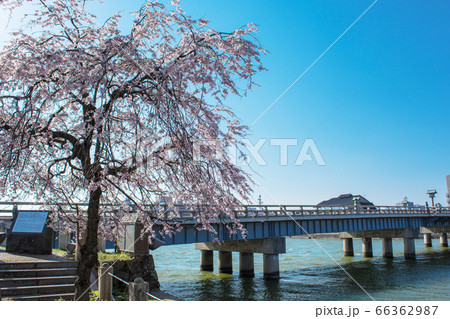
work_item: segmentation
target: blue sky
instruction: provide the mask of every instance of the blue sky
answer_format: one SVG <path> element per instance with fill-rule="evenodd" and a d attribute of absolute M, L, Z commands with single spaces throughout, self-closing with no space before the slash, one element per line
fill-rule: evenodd
<path fill-rule="evenodd" d="M 298 139 L 300 145 L 289 147 L 288 166 L 280 166 L 278 148 L 266 142 L 261 152 L 268 166 L 251 165 L 256 183 L 254 198 L 261 194 L 265 204 L 312 204 L 343 193 L 361 194 L 379 205 L 395 204 L 407 196 L 412 201 L 422 204 L 427 200 L 426 189 L 437 188 L 437 202 L 445 203 L 445 175 L 450 173 L 449 162 L 450 156 L 448 123 L 450 112 L 450 19 L 450 3 L 446 1 L 404 0 L 389 1 L 380 0 L 289 90 L 250 130 L 250 139 L 255 143 L 260 138 L 283 138 Z M 259 86 L 244 99 L 233 98 L 228 101 L 243 123 L 251 125 L 268 106 L 365 10 L 372 4 L 374 0 L 313 0 L 281 1 L 231 0 L 227 1 L 181 0 L 182 8 L 194 17 L 203 17 L 211 21 L 211 26 L 222 31 L 231 31 L 250 22 L 260 25 L 258 39 L 269 54 L 262 59 L 268 71 L 257 75 Z M 305 138 L 313 138 L 325 161 L 326 166 L 319 166 L 313 161 L 300 166 L 293 165 Z M 121 10 L 125 13 L 137 8 L 142 1 L 107 1 L 98 17 L 106 16 L 113 11 Z M 5 28 L 4 18 L 0 27 Z"/>

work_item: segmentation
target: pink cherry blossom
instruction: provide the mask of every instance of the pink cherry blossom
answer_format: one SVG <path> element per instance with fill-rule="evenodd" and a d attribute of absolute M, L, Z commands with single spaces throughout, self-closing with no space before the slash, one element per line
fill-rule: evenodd
<path fill-rule="evenodd" d="M 182 201 L 185 209 L 195 209 L 198 228 L 213 231 L 211 224 L 226 217 L 231 231 L 244 231 L 233 211 L 247 201 L 251 190 L 251 182 L 248 175 L 229 161 L 226 156 L 202 157 L 200 161 L 193 158 L 194 140 L 220 140 L 215 149 L 203 149 L 208 154 L 226 154 L 226 146 L 234 144 L 245 134 L 246 127 L 240 124 L 226 100 L 230 94 L 242 96 L 255 85 L 253 78 L 262 69 L 260 56 L 266 52 L 253 41 L 257 27 L 251 24 L 233 32 L 220 32 L 210 28 L 207 19 L 197 20 L 185 13 L 175 0 L 167 7 L 161 3 L 149 1 L 133 14 L 133 28 L 125 33 L 117 27 L 121 16 L 117 13 L 104 22 L 97 21 L 95 15 L 86 11 L 84 0 L 42 0 L 33 2 L 36 12 L 25 17 L 22 28 L 13 34 L 0 53 L 0 142 L 2 146 L 0 156 L 0 191 L 4 198 L 43 201 L 51 209 L 54 229 L 86 229 L 86 243 L 81 247 L 76 296 L 85 299 L 90 270 L 97 262 L 97 237 L 99 233 L 109 239 L 117 238 L 123 231 L 123 222 L 133 211 L 143 223 L 150 237 L 155 234 L 154 224 L 163 224 L 165 234 L 170 235 L 180 229 L 177 203 Z M 24 0 L 1 0 L 1 5 L 11 10 L 23 4 Z M 157 203 L 162 198 L 171 198 L 162 206 Z"/>

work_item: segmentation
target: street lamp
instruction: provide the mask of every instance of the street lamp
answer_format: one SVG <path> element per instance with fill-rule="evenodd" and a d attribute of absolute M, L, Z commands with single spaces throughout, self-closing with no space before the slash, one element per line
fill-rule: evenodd
<path fill-rule="evenodd" d="M 429 196 L 431 200 L 432 204 L 432 207 L 436 206 L 434 204 L 434 198 L 437 193 L 438 192 L 434 189 L 432 190 L 427 190 L 427 192 L 426 192 Z"/>

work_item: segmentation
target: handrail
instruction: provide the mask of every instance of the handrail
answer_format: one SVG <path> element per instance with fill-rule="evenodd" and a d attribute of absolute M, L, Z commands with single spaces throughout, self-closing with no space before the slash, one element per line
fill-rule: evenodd
<path fill-rule="evenodd" d="M 289 210 L 286 208 L 295 208 L 299 209 L 304 208 L 317 208 L 321 209 L 326 208 L 341 209 L 354 208 L 354 206 L 335 206 L 331 205 L 329 206 L 307 205 L 295 205 L 265 204 L 263 205 L 253 204 L 251 205 L 242 205 L 242 208 L 278 208 L 278 210 Z M 4 202 L 0 202 L 0 206 L 44 206 L 48 205 L 55 206 L 53 205 L 68 206 L 88 206 L 88 203 L 53 203 L 51 204 L 43 202 L 11 202 L 8 201 Z M 418 209 L 426 210 L 428 208 L 424 206 L 407 207 L 390 205 L 376 205 L 372 206 L 357 206 L 366 209 L 370 209 L 376 207 L 385 208 L 400 209 L 404 210 L 411 209 L 415 210 Z M 187 206 L 193 206 L 188 204 L 174 204 L 170 205 L 162 204 L 143 204 L 143 206 L 148 207 L 168 207 L 170 206 L 184 208 Z M 109 203 L 107 204 L 103 203 L 99 206 L 122 206 L 118 203 Z M 446 207 L 430 206 L 429 209 L 450 209 L 450 207 Z M 195 206 L 206 207 L 209 205 L 196 205 Z"/>
<path fill-rule="evenodd" d="M 446 214 L 450 214 L 450 207 L 413 207 L 391 206 L 328 206 L 304 205 L 243 205 L 240 209 L 234 210 L 238 218 L 271 217 L 295 216 L 328 215 L 406 215 L 428 214 L 431 215 Z M 193 208 L 178 204 L 169 206 L 165 205 L 144 205 L 144 207 L 151 207 L 150 210 L 164 209 L 164 213 L 169 219 L 184 220 L 188 220 L 193 219 L 197 216 L 199 209 L 203 209 L 206 206 L 199 206 Z M 30 206 L 46 206 L 42 203 L 32 202 L 0 202 L 0 206 L 5 205 Z M 104 207 L 113 207 L 118 206 L 121 204 L 109 204 Z M 86 202 L 72 205 L 87 206 Z M 7 210 L 1 209 L 0 212 L 6 214 Z M 60 206 L 72 206 L 66 203 Z M 9 219 L 4 214 L 1 218 Z"/>
<path fill-rule="evenodd" d="M 111 273 L 112 272 L 108 272 L 106 273 L 113 277 L 124 283 L 129 286 L 130 284 L 130 283 Z"/>
<path fill-rule="evenodd" d="M 153 295 L 148 292 L 141 290 L 140 291 L 149 296 L 152 298 L 153 298 L 159 301 L 164 301 L 164 300 Z"/>

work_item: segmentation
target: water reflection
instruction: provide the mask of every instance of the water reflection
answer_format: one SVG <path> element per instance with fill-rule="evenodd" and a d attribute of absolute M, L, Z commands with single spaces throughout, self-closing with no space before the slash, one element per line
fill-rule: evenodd
<path fill-rule="evenodd" d="M 241 284 L 239 294 L 239 300 L 246 300 L 250 301 L 257 300 L 256 297 L 257 293 L 255 287 L 256 289 L 256 284 L 254 279 L 252 278 L 242 278 L 240 281 Z"/>
<path fill-rule="evenodd" d="M 281 281 L 278 279 L 268 279 L 264 280 L 263 278 L 265 290 L 264 291 L 264 300 L 281 300 L 282 298 L 281 285 Z"/>

